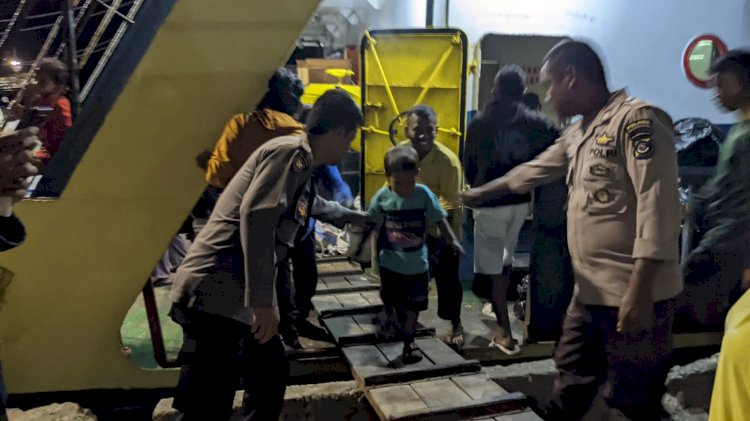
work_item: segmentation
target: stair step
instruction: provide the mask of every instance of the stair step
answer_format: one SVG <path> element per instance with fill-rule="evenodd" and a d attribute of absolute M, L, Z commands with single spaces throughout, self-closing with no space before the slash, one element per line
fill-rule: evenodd
<path fill-rule="evenodd" d="M 346 315 L 379 312 L 382 308 L 382 302 L 378 290 L 356 292 L 318 295 L 312 298 L 313 308 L 317 311 L 321 318 L 340 316 Z"/>
<path fill-rule="evenodd" d="M 371 313 L 364 313 L 321 318 L 321 323 L 329 332 L 333 337 L 336 344 L 343 346 L 375 344 L 391 342 L 394 340 L 385 337 L 381 332 L 378 325 L 372 320 L 379 315 L 376 311 Z M 415 333 L 415 337 L 431 337 L 435 336 L 435 328 L 424 326 L 418 323 Z"/>
<path fill-rule="evenodd" d="M 350 275 L 336 276 L 319 277 L 318 283 L 316 289 L 316 294 L 320 295 L 327 294 L 333 294 L 368 291 L 377 291 L 380 287 L 380 283 L 376 280 L 369 278 L 362 274 L 354 274 Z"/>
<path fill-rule="evenodd" d="M 403 342 L 393 342 L 370 345 L 359 345 L 342 348 L 345 357 L 351 367 L 354 379 L 363 388 L 387 384 L 392 384 L 426 379 L 432 377 L 440 377 L 464 373 L 475 373 L 481 371 L 481 364 L 476 360 L 466 360 L 437 338 L 423 338 L 415 341 L 423 355 L 423 359 L 418 364 L 404 365 L 401 361 Z"/>
<path fill-rule="evenodd" d="M 474 374 L 435 379 L 430 379 L 402 384 L 365 389 L 366 396 L 381 420 L 469 419 L 511 413 L 520 413 L 525 407 L 525 396 L 520 393 L 509 393 L 483 374 Z"/>

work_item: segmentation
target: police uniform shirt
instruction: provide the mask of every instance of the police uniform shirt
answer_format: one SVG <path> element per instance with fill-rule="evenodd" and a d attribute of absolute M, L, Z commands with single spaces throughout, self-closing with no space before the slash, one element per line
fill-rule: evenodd
<path fill-rule="evenodd" d="M 536 186 L 566 175 L 569 188 L 567 217 L 569 247 L 576 280 L 575 293 L 581 304 L 619 306 L 633 271 L 635 259 L 643 258 L 664 261 L 660 272 L 652 280 L 654 301 L 661 301 L 675 296 L 683 289 L 678 257 L 678 240 L 680 229 L 680 210 L 678 196 L 677 163 L 671 119 L 661 110 L 639 100 L 627 97 L 623 90 L 613 93 L 609 101 L 587 128 L 579 121 L 567 129 L 557 142 L 533 160 L 514 169 L 505 177 L 512 193 L 526 193 Z"/>
<path fill-rule="evenodd" d="M 302 134 L 276 138 L 265 143 L 252 154 L 221 195 L 205 228 L 200 232 L 176 274 L 171 294 L 172 301 L 179 306 L 231 318 L 244 323 L 250 324 L 250 308 L 276 306 L 277 300 L 274 284 L 277 263 L 286 258 L 287 250 L 293 246 L 297 231 L 305 226 L 309 212 L 313 206 L 311 178 L 313 170 L 311 150 L 306 136 Z"/>

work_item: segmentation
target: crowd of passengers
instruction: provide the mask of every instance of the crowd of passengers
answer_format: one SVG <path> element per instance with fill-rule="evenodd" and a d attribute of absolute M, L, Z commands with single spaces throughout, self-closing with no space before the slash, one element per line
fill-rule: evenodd
<path fill-rule="evenodd" d="M 750 393 L 743 379 L 750 374 L 747 354 L 741 349 L 748 340 L 750 268 L 748 240 L 748 202 L 741 193 L 750 187 L 750 51 L 733 49 L 712 65 L 719 103 L 726 109 L 743 115 L 722 145 L 716 174 L 696 195 L 705 232 L 699 245 L 686 256 L 679 256 L 680 212 L 676 155 L 671 117 L 660 108 L 608 86 L 601 60 L 588 44 L 564 40 L 545 56 L 540 76 L 547 102 L 568 125 L 563 129 L 542 112 L 538 97 L 527 93 L 526 75 L 518 65 L 506 65 L 495 75 L 490 100 L 468 126 L 462 160 L 438 140 L 439 110 L 418 103 L 404 114 L 404 137 L 382 157 L 386 181 L 361 211 L 337 167 L 364 121 L 359 107 L 344 90 L 328 90 L 311 107 L 302 105 L 303 84 L 290 70 L 279 68 L 269 81 L 265 95 L 252 112 L 233 115 L 214 148 L 197 160 L 209 185 L 152 276 L 152 280 L 171 283 L 171 318 L 183 327 L 184 341 L 178 358 L 182 367 L 173 406 L 188 420 L 227 420 L 231 414 L 235 390 L 244 388 L 243 419 L 279 419 L 289 371 L 285 347 L 301 349 L 300 337 L 327 339 L 327 333 L 310 320 L 317 281 L 315 220 L 375 232 L 383 309 L 374 319 L 384 336 L 404 342 L 400 364 L 416 364 L 424 358 L 414 339 L 419 313 L 427 309 L 430 281 L 436 280 L 438 316 L 449 324 L 444 340 L 459 349 L 465 341 L 461 317 L 463 290 L 459 276 L 464 210 L 473 214 L 474 273 L 491 279 L 484 313 L 495 318 L 498 325 L 489 345 L 511 356 L 523 351 L 511 331 L 506 297 L 519 233 L 528 216 L 534 214 L 535 245 L 553 236 L 566 278 L 575 284 L 553 356 L 558 372 L 550 397 L 532 404 L 544 419 L 581 420 L 596 404 L 615 419 L 651 420 L 670 419 L 661 403 L 672 350 L 672 324 L 680 316 L 705 324 L 727 322 L 710 414 L 712 420 L 747 419 Z M 4 134 L 0 147 L 2 193 L 17 200 L 25 195 L 28 181 L 57 151 L 71 122 L 65 66 L 55 60 L 44 60 L 37 74 L 37 85 L 13 111 L 15 118 L 40 105 L 53 110 L 40 127 Z M 12 213 L 0 217 L 0 244 L 5 250 L 19 245 L 26 236 L 22 224 Z M 707 288 L 714 300 L 703 306 L 685 306 L 694 300 L 700 303 Z"/>

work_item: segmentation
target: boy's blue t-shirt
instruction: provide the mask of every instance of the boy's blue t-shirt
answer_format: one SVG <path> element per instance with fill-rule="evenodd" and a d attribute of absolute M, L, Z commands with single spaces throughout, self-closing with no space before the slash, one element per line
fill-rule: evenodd
<path fill-rule="evenodd" d="M 426 185 L 416 184 L 416 188 L 409 197 L 403 198 L 395 193 L 387 186 L 380 189 L 372 199 L 368 212 L 382 225 L 378 238 L 379 262 L 380 266 L 395 272 L 406 275 L 422 274 L 429 270 L 428 250 L 425 243 L 427 223 L 436 223 L 445 218 L 447 214 L 440 204 L 438 198 Z"/>

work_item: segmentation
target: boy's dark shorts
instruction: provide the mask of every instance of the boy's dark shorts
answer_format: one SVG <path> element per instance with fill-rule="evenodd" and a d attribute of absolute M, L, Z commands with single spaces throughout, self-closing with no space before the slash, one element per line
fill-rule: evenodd
<path fill-rule="evenodd" d="M 428 308 L 429 272 L 413 275 L 405 275 L 380 267 L 381 289 L 380 294 L 384 305 L 390 305 L 396 308 L 404 308 L 411 311 L 420 312 Z"/>

